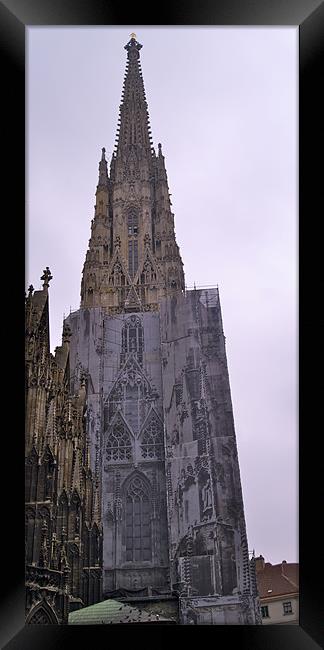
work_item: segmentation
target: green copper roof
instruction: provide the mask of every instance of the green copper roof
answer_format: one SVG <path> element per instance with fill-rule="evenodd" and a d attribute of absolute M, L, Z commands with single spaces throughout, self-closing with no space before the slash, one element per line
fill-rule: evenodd
<path fill-rule="evenodd" d="M 151 614 L 136 608 L 112 599 L 106 600 L 70 613 L 68 619 L 68 623 L 77 625 L 84 624 L 89 625 L 119 623 L 144 623 L 164 621 L 169 620 L 163 617 Z"/>

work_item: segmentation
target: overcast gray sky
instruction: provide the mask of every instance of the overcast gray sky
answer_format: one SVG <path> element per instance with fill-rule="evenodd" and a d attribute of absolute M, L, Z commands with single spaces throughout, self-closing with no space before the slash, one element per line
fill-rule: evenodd
<path fill-rule="evenodd" d="M 61 343 L 62 316 L 79 307 L 81 273 L 90 234 L 101 149 L 105 146 L 109 162 L 114 145 L 126 58 L 124 46 L 133 30 L 142 44 L 141 61 L 155 149 L 161 141 L 167 169 L 178 242 L 183 260 L 187 286 L 219 286 L 235 420 L 249 547 L 270 562 L 298 561 L 297 446 L 297 104 L 298 28 L 138 27 L 133 25 L 115 28 L 91 27 L 35 27 L 27 29 L 27 198 L 26 289 L 31 282 L 36 289 L 41 288 L 40 276 L 47 265 L 54 275 L 50 287 L 51 350 Z"/>

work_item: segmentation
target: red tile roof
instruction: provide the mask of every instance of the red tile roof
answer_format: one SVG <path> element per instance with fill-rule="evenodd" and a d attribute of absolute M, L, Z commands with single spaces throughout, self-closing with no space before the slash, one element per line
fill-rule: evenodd
<path fill-rule="evenodd" d="M 299 564 L 283 562 L 281 564 L 273 565 L 270 563 L 265 563 L 263 568 L 259 569 L 256 574 L 258 589 L 260 598 L 271 598 L 277 596 L 292 594 L 299 591 Z"/>

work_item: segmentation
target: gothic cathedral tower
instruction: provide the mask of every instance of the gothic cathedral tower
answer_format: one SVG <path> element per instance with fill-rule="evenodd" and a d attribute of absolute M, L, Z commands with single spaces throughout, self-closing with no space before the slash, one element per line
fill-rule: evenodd
<path fill-rule="evenodd" d="M 82 373 L 87 372 L 87 423 L 92 471 L 100 467 L 100 489 L 103 531 L 103 597 L 158 598 L 176 596 L 180 599 L 181 623 L 253 624 L 258 621 L 255 593 L 250 568 L 238 460 L 218 289 L 185 291 L 183 266 L 175 236 L 167 177 L 161 144 L 157 154 L 152 145 L 140 60 L 140 44 L 132 34 L 126 46 L 127 61 L 116 145 L 108 172 L 104 148 L 100 162 L 94 217 L 91 224 L 91 236 L 83 270 L 80 309 L 69 316 L 67 321 L 71 329 L 70 358 L 71 390 L 77 392 Z"/>

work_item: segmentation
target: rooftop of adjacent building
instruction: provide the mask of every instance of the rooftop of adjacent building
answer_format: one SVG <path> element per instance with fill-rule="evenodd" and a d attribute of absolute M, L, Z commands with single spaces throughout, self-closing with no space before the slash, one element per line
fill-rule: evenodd
<path fill-rule="evenodd" d="M 299 592 L 299 563 L 290 563 L 284 560 L 279 564 L 273 565 L 269 562 L 264 562 L 264 557 L 261 555 L 255 558 L 256 576 L 259 594 L 261 599 L 266 598 L 273 598 L 279 596 L 291 595 Z"/>
<path fill-rule="evenodd" d="M 137 608 L 113 599 L 108 599 L 103 601 L 70 613 L 68 619 L 68 623 L 77 625 L 84 624 L 88 625 L 105 624 L 146 623 L 175 623 L 174 619 L 168 619 L 158 614 L 149 613 Z"/>

